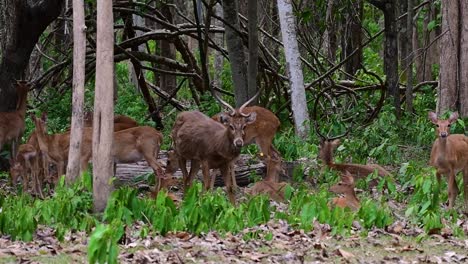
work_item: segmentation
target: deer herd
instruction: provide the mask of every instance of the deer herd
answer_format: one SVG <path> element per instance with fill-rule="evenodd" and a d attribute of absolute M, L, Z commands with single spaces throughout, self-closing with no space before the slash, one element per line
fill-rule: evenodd
<path fill-rule="evenodd" d="M 237 187 L 234 166 L 244 146 L 255 143 L 260 148 L 260 157 L 266 166 L 266 177 L 245 192 L 250 194 L 265 193 L 275 200 L 283 200 L 285 183 L 278 180 L 283 170 L 281 155 L 272 144 L 273 139 L 280 126 L 280 120 L 269 110 L 258 106 L 248 106 L 259 95 L 260 91 L 239 108 L 234 108 L 213 93 L 214 97 L 229 110 L 210 117 L 198 111 L 186 111 L 178 114 L 171 133 L 172 149 L 168 151 L 168 157 L 165 171 L 158 160 L 158 156 L 163 139 L 163 134 L 150 126 L 139 126 L 137 122 L 128 116 L 118 115 L 114 116 L 114 142 L 111 154 L 115 163 L 130 163 L 145 159 L 154 172 L 156 181 L 156 189 L 166 186 L 163 181 L 169 182 L 176 170 L 181 169 L 184 189 L 189 188 L 201 167 L 203 188 L 207 190 L 214 188 L 214 174 L 210 169 L 219 169 L 223 178 L 230 201 L 235 204 L 234 189 Z M 24 144 L 18 145 L 24 132 L 28 92 L 32 85 L 25 81 L 16 81 L 17 98 L 16 111 L 8 112 L 0 112 L 0 150 L 6 142 L 11 144 L 10 173 L 11 185 L 15 186 L 21 177 L 23 192 L 31 186 L 34 193 L 43 198 L 43 184 L 55 185 L 59 177 L 64 174 L 68 158 L 70 138 L 70 131 L 54 134 L 47 133 L 47 114 L 43 113 L 40 118 L 30 115 L 36 128 Z M 446 120 L 440 120 L 435 113 L 429 111 L 429 120 L 436 125 L 436 139 L 433 144 L 429 164 L 435 167 L 438 182 L 444 174 L 448 180 L 449 208 L 453 207 L 459 191 L 456 181 L 456 173 L 463 172 L 464 207 L 468 209 L 468 137 L 462 134 L 450 134 L 450 127 L 458 118 L 458 114 L 454 113 Z M 344 195 L 331 200 L 335 206 L 348 207 L 353 210 L 358 210 L 361 205 L 354 191 L 356 179 L 361 179 L 374 172 L 381 178 L 391 175 L 388 171 L 376 164 L 334 163 L 332 154 L 341 142 L 336 138 L 327 138 L 321 135 L 319 150 L 319 156 L 324 166 L 341 173 L 341 181 L 330 187 L 329 192 Z M 84 125 L 83 138 L 80 156 L 80 171 L 86 171 L 92 156 L 92 112 L 87 112 L 84 117 Z M 187 161 L 190 161 L 190 171 L 187 170 Z M 50 170 L 52 164 L 56 172 Z"/>

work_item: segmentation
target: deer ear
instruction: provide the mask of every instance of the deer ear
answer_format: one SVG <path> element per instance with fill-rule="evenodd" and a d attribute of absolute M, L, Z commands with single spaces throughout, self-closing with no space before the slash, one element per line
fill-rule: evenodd
<path fill-rule="evenodd" d="M 437 114 L 431 111 L 431 112 L 428 113 L 428 116 L 431 122 L 435 124 L 436 124 L 438 120 L 437 115 Z"/>
<path fill-rule="evenodd" d="M 256 116 L 257 116 L 256 112 L 251 112 L 247 118 L 246 117 L 246 122 L 247 124 L 251 124 L 255 122 L 256 120 Z"/>
<path fill-rule="evenodd" d="M 331 144 L 334 146 L 332 147 L 336 147 L 340 145 L 341 144 L 341 140 L 339 139 L 334 139 L 336 140 L 331 141 Z"/>
<path fill-rule="evenodd" d="M 227 125 L 229 123 L 230 119 L 230 117 L 224 113 L 221 113 L 219 116 L 219 122 L 225 125 Z"/>
<path fill-rule="evenodd" d="M 459 116 L 458 112 L 454 112 L 450 115 L 449 120 L 450 124 L 451 123 L 455 122 L 458 118 Z"/>

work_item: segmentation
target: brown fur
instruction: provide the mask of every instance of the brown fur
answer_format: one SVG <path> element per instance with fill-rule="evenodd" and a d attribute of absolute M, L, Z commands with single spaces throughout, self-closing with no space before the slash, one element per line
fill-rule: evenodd
<path fill-rule="evenodd" d="M 44 159 L 43 167 L 46 177 L 50 177 L 48 168 L 48 164 L 51 162 L 55 164 L 57 169 L 58 177 L 53 177 L 51 182 L 57 183 L 59 177 L 63 175 L 65 171 L 66 161 L 67 163 L 69 149 L 70 133 L 68 132 L 58 134 L 48 135 L 46 129 L 46 121 L 47 117 L 44 113 L 41 119 L 32 116 L 32 118 L 36 127 L 35 131 L 39 147 Z M 87 163 L 91 156 L 91 146 L 90 141 L 83 140 L 81 159 L 81 172 L 87 167 Z M 85 128 L 83 137 L 84 139 L 88 137 L 92 134 L 92 130 L 89 128 Z"/>
<path fill-rule="evenodd" d="M 27 105 L 27 96 L 30 86 L 27 82 L 23 81 L 18 81 L 16 85 L 17 93 L 17 98 L 18 98 L 16 111 L 10 112 L 0 112 L 0 151 L 5 143 L 11 142 L 11 157 L 15 158 L 17 156 L 17 152 L 18 144 L 20 139 L 23 134 L 25 127 L 25 117 Z"/>
<path fill-rule="evenodd" d="M 325 140 L 320 141 L 320 147 L 319 156 L 325 165 L 332 169 L 340 171 L 341 173 L 345 173 L 347 170 L 354 178 L 358 178 L 357 179 L 366 177 L 377 169 L 378 175 L 382 177 L 390 175 L 390 173 L 380 166 L 376 164 L 366 164 L 368 165 L 350 163 L 338 164 L 333 162 L 333 151 L 338 147 L 340 143 L 340 139 L 336 139 L 331 141 Z"/>
<path fill-rule="evenodd" d="M 458 113 L 453 113 L 448 120 L 439 120 L 434 112 L 429 112 L 429 118 L 431 122 L 437 125 L 436 132 L 437 138 L 433 143 L 429 165 L 436 167 L 437 170 L 436 175 L 439 182 L 441 181 L 441 175 L 446 175 L 448 178 L 449 209 L 453 207 L 459 191 L 456 182 L 456 175 L 459 171 L 463 171 L 464 189 L 465 195 L 464 197 L 466 210 L 468 211 L 468 137 L 462 134 L 458 134 L 450 135 L 450 125 L 456 121 L 458 117 Z"/>
<path fill-rule="evenodd" d="M 355 193 L 354 188 L 355 187 L 354 180 L 352 176 L 349 172 L 345 172 L 347 173 L 341 176 L 341 181 L 334 185 L 330 187 L 329 191 L 338 194 L 343 194 L 345 197 L 337 197 L 332 200 L 332 203 L 336 206 L 343 208 L 347 207 L 354 211 L 360 209 L 360 203 Z"/>
<path fill-rule="evenodd" d="M 22 144 L 19 148 L 17 156 L 15 160 L 10 160 L 10 172 L 12 180 L 12 184 L 16 185 L 18 177 L 21 177 L 23 185 L 23 192 L 27 190 L 29 183 L 32 182 L 33 190 L 43 198 L 42 191 L 42 185 L 43 181 L 39 174 L 39 163 L 38 165 L 39 153 L 35 147 L 29 144 Z"/>
<path fill-rule="evenodd" d="M 171 134 L 173 140 L 175 152 L 179 160 L 179 165 L 182 171 L 184 178 L 184 187 L 189 187 L 201 164 L 203 164 L 203 178 L 205 189 L 208 189 L 213 181 L 209 174 L 209 168 L 219 168 L 223 176 L 230 201 L 234 204 L 235 200 L 233 191 L 232 182 L 234 172 L 233 163 L 239 155 L 244 142 L 243 133 L 246 124 L 255 121 L 256 114 L 251 114 L 248 118 L 234 119 L 227 115 L 221 114 L 220 119 L 224 124 L 217 122 L 200 112 L 196 111 L 183 112 L 178 115 Z M 187 172 L 186 165 L 187 160 L 191 160 L 191 166 L 190 173 Z"/>
<path fill-rule="evenodd" d="M 252 123 L 247 125 L 244 130 L 245 134 L 244 145 L 257 144 L 261 151 L 260 155 L 267 167 L 267 171 L 265 179 L 266 180 L 277 182 L 279 181 L 279 177 L 274 170 L 270 170 L 274 165 L 272 160 L 278 157 L 281 161 L 280 155 L 277 150 L 273 147 L 272 142 L 275 135 L 280 126 L 280 122 L 276 115 L 269 110 L 265 108 L 257 106 L 252 106 L 250 107 L 245 107 L 242 113 L 247 114 L 252 112 L 256 112 L 256 120 Z M 220 122 L 221 113 L 211 117 L 216 121 Z M 237 119 L 244 118 L 237 112 L 232 118 Z"/>
<path fill-rule="evenodd" d="M 123 115 L 115 115 L 114 118 L 114 124 L 120 123 L 121 124 L 126 124 L 129 126 L 126 128 L 134 127 L 138 126 L 138 124 L 135 120 L 130 117 Z M 93 123 L 93 113 L 92 111 L 88 111 L 84 113 L 84 126 L 87 127 L 92 127 Z M 114 131 L 118 131 L 123 129 L 114 129 Z"/>
<path fill-rule="evenodd" d="M 264 180 L 262 181 L 257 182 L 251 187 L 246 189 L 245 191 L 246 193 L 251 195 L 266 194 L 272 199 L 279 202 L 284 202 L 285 198 L 285 188 L 287 184 L 286 182 L 275 182 Z"/>

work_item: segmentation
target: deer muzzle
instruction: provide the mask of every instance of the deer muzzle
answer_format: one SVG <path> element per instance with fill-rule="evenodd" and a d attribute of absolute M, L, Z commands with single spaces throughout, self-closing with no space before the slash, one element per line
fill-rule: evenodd
<path fill-rule="evenodd" d="M 446 132 L 441 132 L 440 135 L 441 138 L 446 138 L 448 135 L 448 133 Z"/>
<path fill-rule="evenodd" d="M 244 142 L 242 138 L 235 138 L 234 140 L 234 144 L 235 146 L 240 148 L 241 147 L 244 145 Z"/>

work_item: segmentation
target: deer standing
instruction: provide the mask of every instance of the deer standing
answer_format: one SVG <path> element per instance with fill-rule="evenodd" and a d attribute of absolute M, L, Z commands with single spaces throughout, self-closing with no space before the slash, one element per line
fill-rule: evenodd
<path fill-rule="evenodd" d="M 220 123 L 197 111 L 183 112 L 178 115 L 172 131 L 172 137 L 175 152 L 177 156 L 184 180 L 184 187 L 188 188 L 202 163 L 204 188 L 207 189 L 212 185 L 214 180 L 210 175 L 209 168 L 219 168 L 223 177 L 226 186 L 226 190 L 231 203 L 235 204 L 235 199 L 232 185 L 235 178 L 234 171 L 234 162 L 240 154 L 240 150 L 244 144 L 246 126 L 253 123 L 256 119 L 256 112 L 252 112 L 248 114 L 239 114 L 244 108 L 257 97 L 259 93 L 257 94 L 241 106 L 238 111 L 231 112 L 230 114 L 221 113 L 219 117 Z M 187 172 L 186 165 L 187 160 L 191 160 L 191 165 L 190 172 Z M 215 95 L 219 101 L 233 109 L 231 106 Z"/>
<path fill-rule="evenodd" d="M 10 112 L 0 112 L 0 151 L 5 143 L 11 142 L 11 157 L 16 158 L 18 145 L 20 139 L 23 134 L 25 127 L 25 117 L 27 105 L 27 95 L 30 88 L 30 84 L 25 81 L 17 81 L 16 86 L 17 94 L 17 98 L 16 111 Z"/>
<path fill-rule="evenodd" d="M 354 211 L 360 209 L 360 203 L 355 193 L 354 189 L 355 185 L 353 176 L 349 172 L 345 172 L 341 177 L 341 181 L 334 185 L 330 187 L 329 191 L 338 194 L 343 194 L 345 197 L 337 197 L 333 198 L 332 203 L 336 206 L 343 208 L 347 207 Z"/>
<path fill-rule="evenodd" d="M 428 116 L 431 122 L 436 125 L 436 132 L 437 138 L 433 144 L 429 164 L 437 168 L 436 174 L 439 184 L 441 180 L 441 175 L 446 175 L 448 178 L 448 188 L 449 208 L 453 208 L 457 196 L 459 191 L 456 182 L 456 175 L 459 171 L 463 172 L 465 210 L 468 211 L 468 138 L 462 134 L 456 134 L 450 135 L 450 127 L 458 118 L 458 113 L 456 112 L 451 114 L 448 120 L 442 120 L 438 119 L 437 114 L 433 112 L 429 112 Z"/>
<path fill-rule="evenodd" d="M 321 138 L 320 144 L 319 157 L 325 165 L 332 169 L 337 170 L 343 173 L 349 172 L 353 177 L 358 178 L 363 178 L 377 170 L 379 176 L 383 177 L 391 174 L 379 165 L 375 164 L 369 164 L 365 165 L 361 164 L 345 163 L 341 164 L 333 162 L 333 152 L 336 147 L 340 145 L 340 139 L 329 139 Z"/>
<path fill-rule="evenodd" d="M 246 125 L 244 132 L 245 133 L 244 140 L 244 145 L 255 144 L 260 148 L 260 157 L 266 165 L 267 169 L 265 180 L 277 182 L 279 181 L 279 177 L 272 168 L 276 163 L 282 161 L 279 153 L 272 144 L 273 139 L 280 125 L 280 122 L 276 115 L 269 110 L 259 106 L 243 107 L 236 109 L 232 108 L 229 104 L 222 103 L 231 111 L 227 113 L 223 113 L 224 115 L 229 114 L 234 119 L 241 119 L 253 112 L 256 112 L 256 118 L 254 122 Z M 221 114 L 217 114 L 212 117 L 215 121 L 221 122 L 220 118 Z"/>

